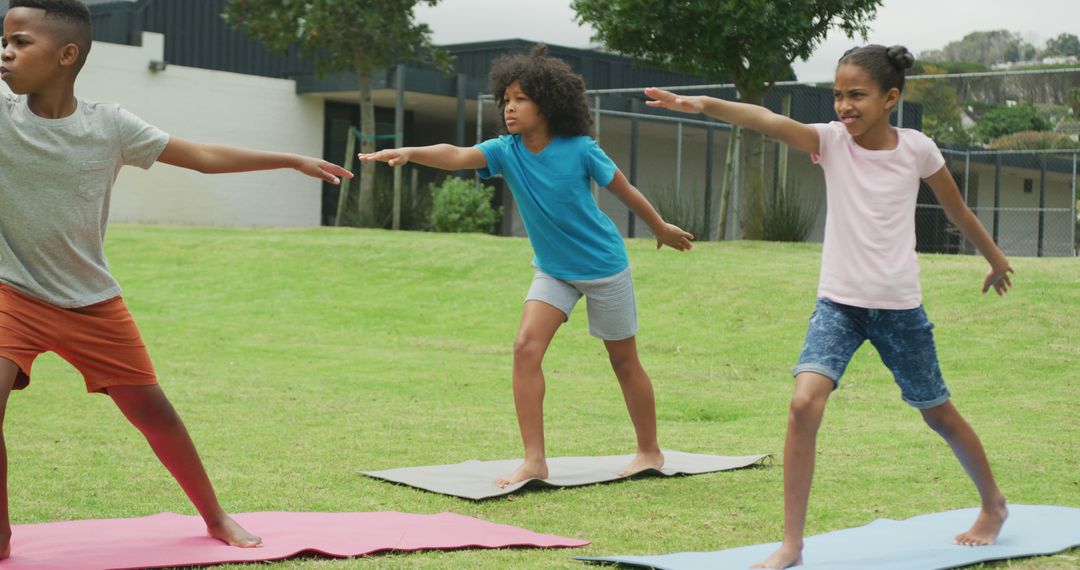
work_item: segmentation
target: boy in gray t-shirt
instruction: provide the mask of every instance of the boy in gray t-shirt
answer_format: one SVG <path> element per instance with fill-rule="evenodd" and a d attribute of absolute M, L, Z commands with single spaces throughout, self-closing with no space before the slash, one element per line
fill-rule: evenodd
<path fill-rule="evenodd" d="M 0 320 L 0 426 L 10 391 L 27 386 L 34 357 L 45 351 L 54 351 L 73 364 L 84 376 L 89 391 L 108 393 L 127 418 L 145 435 L 153 449 L 190 498 L 207 525 L 209 535 L 236 547 L 260 546 L 261 540 L 235 523 L 222 508 L 186 429 L 159 386 L 151 362 L 109 269 L 103 251 L 111 187 L 123 164 L 148 168 L 157 161 L 208 173 L 290 168 L 335 184 L 352 174 L 342 168 L 314 158 L 190 142 L 170 136 L 114 105 L 93 103 L 76 98 L 73 85 L 91 46 L 90 13 L 80 0 L 12 0 L 3 24 L 1 78 L 15 94 L 0 97 Z M 6 455 L 0 430 L 0 559 L 9 556 L 11 531 L 7 507 Z"/>

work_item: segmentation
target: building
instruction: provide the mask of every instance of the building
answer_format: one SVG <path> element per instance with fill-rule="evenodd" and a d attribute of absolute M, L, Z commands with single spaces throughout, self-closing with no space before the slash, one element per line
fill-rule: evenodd
<path fill-rule="evenodd" d="M 359 124 L 357 81 L 350 75 L 322 78 L 296 53 L 276 54 L 231 28 L 220 18 L 226 0 L 88 0 L 93 15 L 95 44 L 76 88 L 81 98 L 115 101 L 176 137 L 319 156 L 339 164 L 345 161 L 350 126 Z M 605 150 L 646 194 L 699 215 L 709 203 L 711 232 L 718 226 L 715 216 L 729 135 L 726 125 L 671 115 L 640 106 L 640 88 L 651 85 L 701 85 L 718 80 L 647 67 L 625 57 L 599 51 L 551 46 L 550 51 L 583 75 L 589 90 L 629 88 L 638 95 L 612 94 L 599 97 L 597 136 Z M 159 164 L 147 172 L 130 169 L 121 176 L 114 191 L 112 218 L 119 222 L 220 226 L 306 227 L 332 223 L 338 206 L 338 189 L 295 173 L 258 173 L 206 176 Z M 404 66 L 404 141 L 408 146 L 443 142 L 467 145 L 496 134 L 499 121 L 493 105 L 478 102 L 488 87 L 487 76 L 492 60 L 500 54 L 531 49 L 532 42 L 509 40 L 444 46 L 455 58 L 455 71 L 448 76 L 422 64 Z M 792 117 L 808 123 L 833 120 L 831 89 L 827 86 L 787 85 L 772 88 L 765 104 L 776 111 L 790 95 Z M 809 240 L 821 241 L 824 223 L 823 176 L 807 155 L 791 152 L 786 175 L 817 213 Z M 377 133 L 393 135 L 397 88 L 394 68 L 373 77 Z M 607 192 L 598 192 L 598 201 L 626 235 L 646 235 L 648 229 L 634 223 L 625 206 Z M 957 251 L 943 235 L 949 228 L 938 222 L 920 225 L 920 250 Z M 448 174 L 416 166 L 406 173 L 408 191 L 416 195 L 428 184 Z M 505 212 L 501 234 L 524 235 L 508 191 L 496 195 Z M 1011 181 L 1033 178 L 1031 173 L 1013 173 L 1014 166 L 1007 163 L 1004 196 L 1024 202 L 1023 184 Z M 779 145 L 770 144 L 762 160 L 768 189 L 779 179 Z M 1042 198 L 1048 203 L 1067 202 L 1068 191 L 1052 176 Z M 921 107 L 909 103 L 904 113 L 904 127 L 920 127 Z M 734 89 L 708 91 L 715 96 L 735 98 Z M 389 169 L 381 166 L 379 176 L 389 179 Z M 626 115 L 632 111 L 642 113 L 638 121 Z M 919 201 L 933 202 L 926 192 Z M 487 109 L 478 122 L 478 108 Z"/>

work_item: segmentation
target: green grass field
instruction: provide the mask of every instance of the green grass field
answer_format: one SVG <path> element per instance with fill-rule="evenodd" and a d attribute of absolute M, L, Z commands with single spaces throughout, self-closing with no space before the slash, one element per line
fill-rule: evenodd
<path fill-rule="evenodd" d="M 641 358 L 656 387 L 661 446 L 671 449 L 725 455 L 773 453 L 777 459 L 757 468 L 687 478 L 645 479 L 569 490 L 530 492 L 478 504 L 367 479 L 360 470 L 517 457 L 521 454 L 510 385 L 512 346 L 524 294 L 531 280 L 531 251 L 526 240 L 478 236 L 346 230 L 220 230 L 119 226 L 113 228 L 106 248 L 165 388 L 194 436 L 227 510 L 453 512 L 592 541 L 585 549 L 468 551 L 383 555 L 351 560 L 298 559 L 279 563 L 279 568 L 584 568 L 572 556 L 708 550 L 779 540 L 782 527 L 782 453 L 791 378 L 815 295 L 820 246 L 745 242 L 699 244 L 692 252 L 656 251 L 647 239 L 628 242 L 639 306 Z M 1005 298 L 978 294 L 987 264 L 978 257 L 922 256 L 922 282 L 944 372 L 958 407 L 981 436 L 1006 497 L 1016 503 L 1080 506 L 1080 364 L 1080 263 L 1075 259 L 1013 259 L 1016 289 Z M 51 353 L 38 360 L 31 389 L 12 395 L 6 424 L 13 523 L 195 512 L 109 398 L 85 393 L 80 375 Z M 819 461 L 808 521 L 809 534 L 978 504 L 977 494 L 946 446 L 905 403 L 869 343 L 858 352 L 827 410 L 819 442 Z M 555 338 L 544 365 L 547 374 L 546 429 L 549 456 L 631 453 L 633 432 L 601 343 L 588 335 L 583 306 Z M 1053 557 L 986 566 L 992 568 L 1080 568 L 1080 549 Z"/>

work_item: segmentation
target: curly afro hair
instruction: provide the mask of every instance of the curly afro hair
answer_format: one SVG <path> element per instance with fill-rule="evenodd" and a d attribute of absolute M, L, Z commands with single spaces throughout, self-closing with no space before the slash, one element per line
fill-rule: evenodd
<path fill-rule="evenodd" d="M 593 121 L 585 93 L 585 84 L 583 78 L 574 72 L 566 62 L 548 55 L 548 47 L 544 44 L 537 44 L 529 54 L 517 54 L 501 56 L 493 62 L 491 74 L 491 89 L 499 109 L 503 109 L 506 89 L 517 80 L 525 94 L 537 104 L 543 117 L 547 120 L 549 132 L 557 136 L 580 136 L 589 134 Z"/>

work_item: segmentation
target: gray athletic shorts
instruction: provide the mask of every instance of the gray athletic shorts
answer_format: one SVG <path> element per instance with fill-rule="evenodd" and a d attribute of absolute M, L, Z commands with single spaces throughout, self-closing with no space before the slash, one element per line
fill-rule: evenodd
<path fill-rule="evenodd" d="M 621 272 L 608 277 L 592 280 L 560 280 L 537 269 L 525 301 L 536 300 L 551 305 L 565 313 L 567 321 L 577 302 L 582 296 L 586 296 L 590 335 L 605 340 L 622 340 L 635 336 L 638 328 L 636 306 L 630 269 L 628 268 Z"/>

